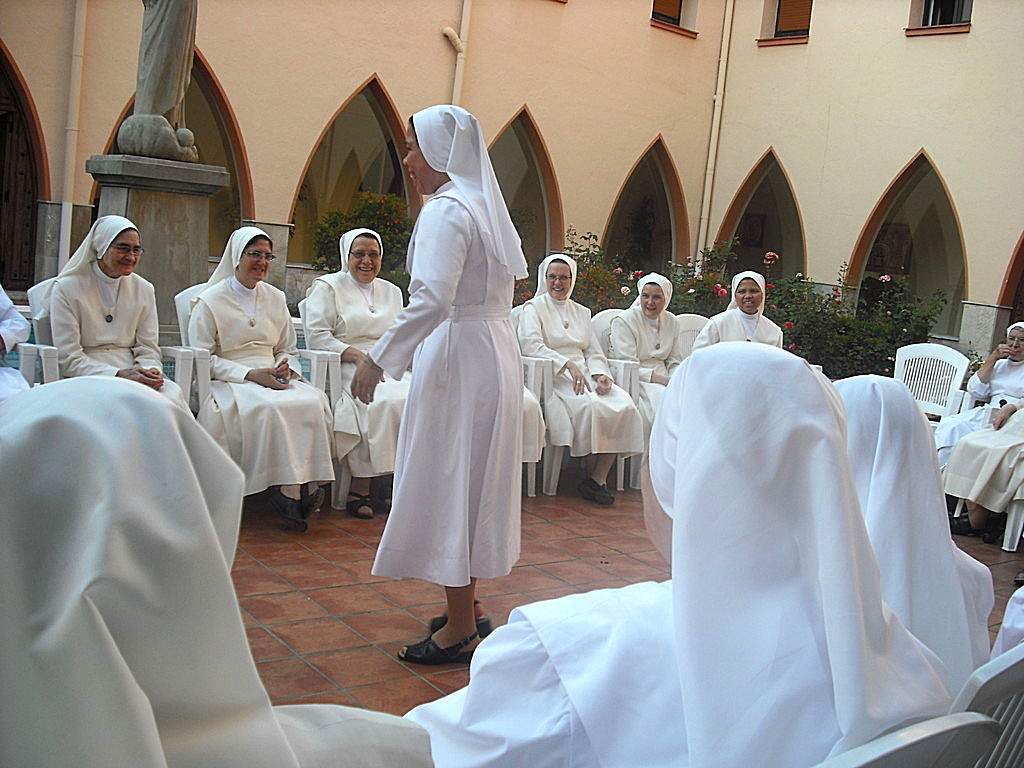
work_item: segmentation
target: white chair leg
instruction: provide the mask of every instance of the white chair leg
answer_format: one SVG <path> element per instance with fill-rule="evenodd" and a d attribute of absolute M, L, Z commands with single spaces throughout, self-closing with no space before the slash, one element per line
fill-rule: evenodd
<path fill-rule="evenodd" d="M 531 498 L 536 497 L 536 486 L 537 464 L 536 462 L 523 463 L 527 474 L 527 496 Z"/>
<path fill-rule="evenodd" d="M 564 454 L 565 446 L 551 446 L 549 445 L 544 447 L 543 458 L 543 485 L 542 490 L 545 495 L 554 496 L 557 492 L 561 466 Z"/>
<path fill-rule="evenodd" d="M 963 512 L 965 508 L 965 498 L 959 498 L 955 509 L 953 515 L 954 519 L 960 517 Z"/>
<path fill-rule="evenodd" d="M 1002 549 L 1009 552 L 1016 552 L 1024 529 L 1024 506 L 1020 503 L 1012 503 L 1008 509 L 1008 514 L 1004 537 L 1002 545 Z"/>
<path fill-rule="evenodd" d="M 331 505 L 334 509 L 341 510 L 345 509 L 352 478 L 347 461 L 343 459 L 340 461 L 335 461 L 334 465 L 335 473 L 335 479 L 332 485 L 332 494 Z"/>
<path fill-rule="evenodd" d="M 615 465 L 616 479 L 616 489 L 621 492 L 625 490 L 624 480 L 625 476 L 625 466 L 626 458 L 621 454 L 617 454 Z"/>
<path fill-rule="evenodd" d="M 643 460 L 643 455 L 634 455 L 629 459 L 630 467 L 630 474 L 629 487 L 634 490 L 638 490 L 641 488 L 640 477 L 640 471 Z"/>

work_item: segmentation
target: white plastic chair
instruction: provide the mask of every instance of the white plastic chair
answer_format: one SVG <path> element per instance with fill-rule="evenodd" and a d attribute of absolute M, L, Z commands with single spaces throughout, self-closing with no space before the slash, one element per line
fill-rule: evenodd
<path fill-rule="evenodd" d="M 49 383 L 59 379 L 59 369 L 57 352 L 56 348 L 49 344 L 43 344 L 36 342 L 24 342 L 16 345 L 12 351 L 17 353 L 19 357 L 19 369 L 26 382 L 31 386 L 43 383 Z M 31 308 L 27 305 L 16 305 L 15 308 L 27 321 L 31 322 Z M 36 381 L 37 367 L 41 374 L 41 381 Z"/>
<path fill-rule="evenodd" d="M 42 320 L 36 319 L 38 307 L 32 307 L 30 303 L 28 316 L 32 324 L 35 344 L 17 344 L 21 362 L 21 372 L 31 386 L 35 381 L 36 359 L 42 359 L 42 383 L 48 383 L 60 379 L 57 350 L 53 345 L 52 332 L 48 315 Z M 162 360 L 171 360 L 174 365 L 174 381 L 180 388 L 187 403 L 190 396 L 193 376 L 194 356 L 193 351 L 183 346 L 159 346 Z M 51 278 L 41 284 L 52 282 L 55 278 Z"/>
<path fill-rule="evenodd" d="M 939 344 L 921 343 L 901 347 L 896 352 L 893 378 L 902 382 L 908 387 L 922 411 L 928 416 L 952 415 L 959 411 L 962 401 L 960 388 L 969 364 L 968 358 L 954 349 Z"/>
<path fill-rule="evenodd" d="M 621 314 L 624 310 L 612 308 L 601 311 L 592 317 L 592 327 L 600 346 L 608 361 L 614 383 L 629 394 L 635 405 L 639 408 L 640 394 L 639 363 L 635 361 L 620 360 L 608 358 L 610 347 L 610 333 L 612 320 Z M 620 454 L 616 459 L 616 486 L 619 491 L 624 490 L 625 465 L 627 458 Z M 630 457 L 630 487 L 637 490 L 640 486 L 639 471 L 642 460 L 642 454 L 634 462 Z"/>
<path fill-rule="evenodd" d="M 523 355 L 524 385 L 539 401 L 543 412 L 545 401 L 551 390 L 553 379 L 553 364 L 551 360 Z M 527 497 L 536 497 L 536 483 L 537 471 L 536 462 L 524 462 L 527 479 Z M 522 309 L 522 305 L 512 308 L 510 316 L 514 331 L 518 333 L 518 322 Z M 545 444 L 542 457 L 542 463 L 545 469 L 545 479 L 551 446 Z"/>
<path fill-rule="evenodd" d="M 1021 537 L 1024 532 L 1024 500 L 1013 500 L 1008 505 L 1006 511 L 1007 519 L 1002 546 L 1003 551 L 1013 552 L 1017 550 Z M 965 500 L 960 498 L 952 516 L 960 517 L 965 507 Z"/>
<path fill-rule="evenodd" d="M 910 725 L 820 763 L 816 768 L 969 768 L 995 744 L 1001 729 L 1000 725 L 989 717 L 972 712 L 941 716 Z"/>
<path fill-rule="evenodd" d="M 683 354 L 681 359 L 684 359 L 691 354 L 694 341 L 704 327 L 709 322 L 709 318 L 698 314 L 682 313 L 677 316 L 677 332 Z"/>
<path fill-rule="evenodd" d="M 951 706 L 951 713 L 978 713 L 992 717 L 1003 726 L 1003 731 L 986 761 L 978 762 L 978 768 L 1018 768 L 1024 765 L 1024 645 L 1018 645 L 988 662 L 975 671 L 967 681 Z"/>

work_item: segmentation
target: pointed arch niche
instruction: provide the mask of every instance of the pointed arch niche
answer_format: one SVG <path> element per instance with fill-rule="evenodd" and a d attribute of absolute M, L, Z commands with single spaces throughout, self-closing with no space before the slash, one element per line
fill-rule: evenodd
<path fill-rule="evenodd" d="M 532 269 L 550 252 L 560 250 L 564 242 L 564 223 L 560 196 L 552 164 L 540 133 L 529 109 L 525 106 L 499 133 L 488 150 L 498 182 L 523 245 L 523 250 Z"/>
<path fill-rule="evenodd" d="M 863 228 L 850 260 L 849 276 L 860 281 L 860 301 L 871 304 L 881 287 L 878 278 L 884 274 L 906 276 L 916 297 L 927 298 L 939 290 L 945 294 L 946 304 L 932 328 L 932 335 L 958 338 L 966 280 L 965 255 L 961 228 L 948 190 L 927 154 L 922 149 L 899 173 L 882 195 Z"/>
<path fill-rule="evenodd" d="M 1007 271 L 1002 284 L 998 300 L 999 305 L 1012 307 L 1010 319 L 1011 323 L 1020 322 L 1024 317 L 1024 231 L 1017 242 L 1008 265 Z"/>
<path fill-rule="evenodd" d="M 289 245 L 289 261 L 308 263 L 314 258 L 314 232 L 318 221 L 328 212 L 349 210 L 357 193 L 366 192 L 395 195 L 405 198 L 410 216 L 414 218 L 421 205 L 421 198 L 415 193 L 400 161 L 399 149 L 404 146 L 405 124 L 377 76 L 373 75 L 345 101 L 324 128 L 307 163 L 292 206 L 293 233 Z"/>
<path fill-rule="evenodd" d="M 632 169 L 618 195 L 605 228 L 603 247 L 616 260 L 629 268 L 647 271 L 657 271 L 687 255 L 689 246 L 688 218 L 681 184 L 661 134 L 646 149 Z"/>
<path fill-rule="evenodd" d="M 35 266 L 37 203 L 40 199 L 48 200 L 50 196 L 49 172 L 41 125 L 25 81 L 6 46 L 0 40 L 0 282 L 7 291 L 25 290 L 35 282 Z"/>
<path fill-rule="evenodd" d="M 183 116 L 185 124 L 194 134 L 200 163 L 222 166 L 229 170 L 230 184 L 209 197 L 209 253 L 211 257 L 219 257 L 230 234 L 241 225 L 243 219 L 252 220 L 255 216 L 253 188 L 246 150 L 234 112 L 222 86 L 202 53 L 197 49 L 194 57 L 190 83 L 183 103 Z M 122 122 L 133 112 L 134 95 L 120 115 L 108 140 L 105 153 L 118 153 L 117 133 Z M 91 198 L 98 211 L 99 187 L 93 183 Z"/>
<path fill-rule="evenodd" d="M 716 243 L 727 243 L 734 237 L 739 237 L 737 271 L 747 270 L 764 271 L 764 253 L 770 250 L 780 255 L 781 275 L 789 277 L 805 271 L 805 243 L 802 222 L 795 196 L 788 178 L 773 149 L 769 148 L 756 164 L 741 184 L 720 226 Z"/>

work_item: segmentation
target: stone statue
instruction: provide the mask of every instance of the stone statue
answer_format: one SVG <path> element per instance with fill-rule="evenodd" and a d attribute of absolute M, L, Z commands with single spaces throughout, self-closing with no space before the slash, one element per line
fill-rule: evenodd
<path fill-rule="evenodd" d="M 197 163 L 198 155 L 193 133 L 184 126 L 182 104 L 189 83 L 193 59 L 198 0 L 143 0 L 144 11 L 137 77 L 137 88 L 133 114 L 122 123 L 116 140 L 122 153 Z"/>

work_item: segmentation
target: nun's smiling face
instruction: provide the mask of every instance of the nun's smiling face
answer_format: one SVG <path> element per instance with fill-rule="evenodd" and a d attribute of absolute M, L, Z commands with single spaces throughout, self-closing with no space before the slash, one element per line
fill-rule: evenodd
<path fill-rule="evenodd" d="M 560 301 L 564 300 L 568 297 L 572 284 L 572 275 L 571 270 L 568 264 L 562 261 L 553 261 L 548 266 L 545 275 L 545 281 L 548 292 L 553 298 Z"/>
<path fill-rule="evenodd" d="M 743 278 L 737 287 L 734 298 L 738 306 L 744 313 L 751 314 L 756 314 L 760 308 L 763 300 L 763 294 L 758 284 L 752 278 Z"/>
<path fill-rule="evenodd" d="M 120 233 L 113 241 L 99 261 L 100 270 L 109 277 L 115 278 L 128 276 L 135 271 L 143 251 L 139 234 L 135 229 L 129 229 Z"/>
<path fill-rule="evenodd" d="M 269 271 L 271 263 L 275 257 L 272 251 L 272 244 L 266 237 L 256 237 L 247 244 L 243 249 L 239 263 L 235 271 L 235 276 L 241 284 L 250 289 L 255 287 L 258 282 L 265 279 Z"/>
<path fill-rule="evenodd" d="M 653 284 L 645 284 L 641 292 L 640 301 L 643 312 L 645 316 L 651 319 L 658 318 L 665 307 L 666 302 L 664 292 L 660 286 Z"/>
<path fill-rule="evenodd" d="M 422 195 L 431 195 L 443 184 L 449 180 L 448 175 L 431 167 L 423 155 L 418 144 L 416 135 L 410 124 L 407 128 L 405 141 L 406 145 L 406 153 L 402 162 L 409 173 L 418 192 Z"/>
<path fill-rule="evenodd" d="M 349 272 L 361 283 L 367 284 L 373 281 L 380 272 L 382 255 L 378 241 L 372 235 L 361 235 L 353 239 L 348 255 L 348 264 Z"/>

